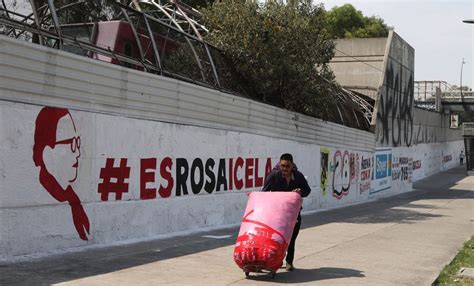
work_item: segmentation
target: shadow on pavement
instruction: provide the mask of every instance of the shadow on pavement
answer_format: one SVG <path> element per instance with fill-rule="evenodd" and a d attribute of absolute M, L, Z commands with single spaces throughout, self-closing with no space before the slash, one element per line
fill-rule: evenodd
<path fill-rule="evenodd" d="M 235 243 L 238 228 L 229 228 L 205 233 L 197 233 L 192 235 L 152 241 L 129 245 L 110 247 L 60 255 L 29 262 L 10 264 L 0 264 L 0 285 L 48 285 L 107 273 L 158 261 L 182 256 L 231 245 Z M 431 219 L 440 216 L 435 214 L 429 213 L 429 209 L 437 206 L 411 203 L 420 199 L 427 200 L 466 198 L 474 199 L 474 185 L 456 184 L 466 176 L 462 168 L 456 168 L 414 183 L 414 191 L 358 205 L 306 215 L 302 218 L 302 229 L 335 222 L 342 222 L 360 224 L 388 222 L 399 223 L 412 223 L 416 221 Z M 282 282 L 294 283 L 344 277 L 363 277 L 359 271 L 350 269 L 321 268 L 319 269 L 301 269 L 293 273 L 279 273 L 276 278 Z M 232 235 L 228 238 L 222 239 L 203 238 L 203 234 L 224 235 Z M 450 190 L 452 186 L 457 186 L 456 190 Z"/>
<path fill-rule="evenodd" d="M 452 169 L 418 181 L 413 184 L 413 191 L 404 193 L 370 202 L 343 208 L 321 212 L 303 217 L 302 222 L 302 228 L 318 226 L 334 222 L 340 222 L 360 224 L 375 223 L 404 223 L 409 224 L 417 221 L 440 217 L 440 215 L 429 213 L 429 209 L 439 208 L 439 206 L 424 204 L 411 203 L 420 199 L 427 200 L 453 199 L 464 198 L 474 199 L 474 184 L 458 184 L 462 179 L 466 177 L 463 166 Z"/>
<path fill-rule="evenodd" d="M 287 284 L 314 282 L 323 280 L 344 278 L 353 277 L 359 277 L 361 278 L 366 276 L 361 271 L 353 269 L 341 268 L 321 267 L 323 268 L 311 269 L 296 269 L 292 272 L 277 272 L 276 276 L 272 279 L 269 275 L 262 274 L 256 275 L 252 275 L 247 278 L 248 280 L 261 281 L 265 281 L 279 283 L 289 283 Z"/>

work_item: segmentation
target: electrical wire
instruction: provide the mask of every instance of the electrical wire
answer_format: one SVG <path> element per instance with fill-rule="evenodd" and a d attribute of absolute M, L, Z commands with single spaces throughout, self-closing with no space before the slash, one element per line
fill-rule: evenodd
<path fill-rule="evenodd" d="M 353 56 L 343 52 L 340 50 L 336 48 L 335 49 L 335 50 L 345 55 L 346 56 L 350 57 L 368 66 L 373 68 L 374 69 L 383 73 L 384 71 L 374 66 L 369 64 L 364 61 Z"/>

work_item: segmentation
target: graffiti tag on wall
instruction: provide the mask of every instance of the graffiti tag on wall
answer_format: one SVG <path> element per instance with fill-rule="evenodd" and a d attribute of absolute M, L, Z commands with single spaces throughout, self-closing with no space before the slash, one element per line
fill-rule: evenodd
<path fill-rule="evenodd" d="M 347 150 L 343 151 L 337 150 L 334 155 L 332 168 L 333 173 L 332 182 L 333 196 L 339 199 L 343 198 L 345 196 L 349 193 L 350 186 L 352 182 L 356 181 L 359 172 L 358 168 L 359 164 L 359 158 L 358 154 L 350 153 Z"/>
<path fill-rule="evenodd" d="M 437 138 L 435 130 L 435 128 L 431 127 L 421 126 L 417 126 L 415 131 L 414 134 L 416 134 L 414 142 L 413 142 L 415 145 L 423 143 L 432 143 L 437 142 Z"/>
<path fill-rule="evenodd" d="M 383 146 L 390 146 L 394 147 L 401 146 L 411 146 L 413 139 L 413 116 L 414 94 L 413 71 L 404 70 L 402 65 L 390 59 L 385 72 L 385 79 L 379 102 L 377 114 L 377 141 Z"/>

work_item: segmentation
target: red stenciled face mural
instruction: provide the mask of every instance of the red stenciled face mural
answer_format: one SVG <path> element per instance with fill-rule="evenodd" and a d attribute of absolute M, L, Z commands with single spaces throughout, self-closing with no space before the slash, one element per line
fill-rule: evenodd
<path fill-rule="evenodd" d="M 44 107 L 39 113 L 36 120 L 33 151 L 33 160 L 36 166 L 40 168 L 39 181 L 46 191 L 54 198 L 60 202 L 68 202 L 71 208 L 74 225 L 79 236 L 83 240 L 88 240 L 88 236 L 90 228 L 89 221 L 79 198 L 70 184 L 77 180 L 79 163 L 81 142 L 73 118 L 67 109 L 51 107 Z"/>

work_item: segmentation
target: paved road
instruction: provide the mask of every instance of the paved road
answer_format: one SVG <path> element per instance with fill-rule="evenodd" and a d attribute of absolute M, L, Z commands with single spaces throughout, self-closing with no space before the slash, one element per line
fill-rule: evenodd
<path fill-rule="evenodd" d="M 298 238 L 295 265 L 298 269 L 293 272 L 279 271 L 273 280 L 266 275 L 259 275 L 246 279 L 234 263 L 232 257 L 236 228 L 118 247 L 83 252 L 53 257 L 32 262 L 0 265 L 0 285 L 160 285 L 164 284 L 183 285 L 258 285 L 268 284 L 347 285 L 431 285 L 445 264 L 449 263 L 462 245 L 474 232 L 474 177 L 466 177 L 460 167 L 415 183 L 415 191 L 389 198 L 355 206 L 303 216 L 303 228 Z M 208 238 L 203 235 L 212 235 L 225 238 Z"/>

